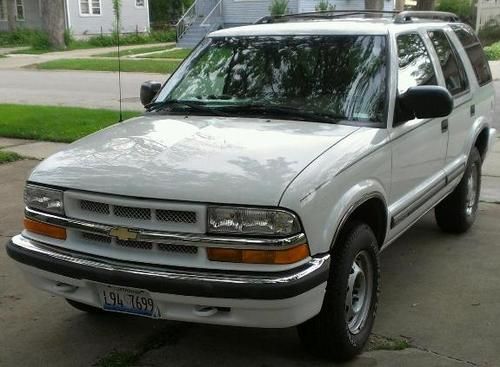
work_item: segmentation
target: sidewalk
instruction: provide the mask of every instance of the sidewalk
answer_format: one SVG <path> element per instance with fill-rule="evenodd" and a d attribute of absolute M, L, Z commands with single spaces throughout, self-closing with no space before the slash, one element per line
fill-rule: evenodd
<path fill-rule="evenodd" d="M 115 46 L 111 47 L 81 49 L 68 51 L 52 52 L 37 55 L 23 54 L 11 54 L 6 58 L 2 58 L 0 62 L 0 69 L 17 69 L 34 64 L 59 59 L 63 59 L 82 58 L 91 57 L 92 55 L 116 51 L 118 47 Z M 176 43 L 171 42 L 169 43 L 157 43 L 125 46 L 121 46 L 120 50 L 124 51 L 137 48 L 152 47 L 172 45 Z M 9 52 L 0 52 L 6 54 Z"/>

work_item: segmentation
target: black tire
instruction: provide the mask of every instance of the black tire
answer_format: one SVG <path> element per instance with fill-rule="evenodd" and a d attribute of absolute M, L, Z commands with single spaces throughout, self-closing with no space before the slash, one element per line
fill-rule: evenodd
<path fill-rule="evenodd" d="M 481 170 L 482 160 L 478 150 L 474 146 L 470 154 L 464 174 L 460 182 L 453 192 L 448 196 L 439 204 L 435 207 L 435 217 L 438 225 L 443 231 L 451 233 L 464 233 L 470 228 L 476 219 L 481 185 Z M 475 184 L 471 184 L 471 180 L 475 180 Z"/>
<path fill-rule="evenodd" d="M 378 299 L 380 273 L 378 255 L 379 250 L 376 238 L 371 228 L 363 223 L 355 221 L 346 225 L 333 249 L 330 275 L 322 308 L 319 314 L 310 320 L 298 326 L 299 336 L 304 347 L 315 356 L 326 358 L 335 362 L 340 362 L 349 360 L 361 353 L 368 340 L 374 323 Z M 349 293 L 349 283 L 354 273 L 354 261 L 362 254 L 371 267 L 371 279 L 367 276 L 366 284 L 370 284 L 372 292 L 364 297 L 368 303 L 364 307 L 364 319 L 356 330 L 352 331 L 348 317 L 347 297 Z"/>
<path fill-rule="evenodd" d="M 92 314 L 100 314 L 106 312 L 100 308 L 99 308 L 69 299 L 66 299 L 67 303 L 76 309 L 80 311 Z"/>

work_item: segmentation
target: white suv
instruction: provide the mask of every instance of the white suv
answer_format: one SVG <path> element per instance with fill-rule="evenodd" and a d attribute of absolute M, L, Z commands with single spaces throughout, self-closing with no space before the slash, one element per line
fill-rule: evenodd
<path fill-rule="evenodd" d="M 11 240 L 6 249 L 35 286 L 67 299 L 76 308 L 91 312 L 107 310 L 158 318 L 225 325 L 278 328 L 298 326 L 300 338 L 310 351 L 337 360 L 346 360 L 361 352 L 373 326 L 379 289 L 379 253 L 433 207 L 438 225 L 447 232 L 465 232 L 476 218 L 481 178 L 481 165 L 496 133 L 491 127 L 494 96 L 491 74 L 481 46 L 471 28 L 445 13 L 409 13 L 372 15 L 330 12 L 267 18 L 258 24 L 212 32 L 190 55 L 164 85 L 148 82 L 141 87 L 146 114 L 87 137 L 42 162 L 30 175 L 25 192 L 25 230 Z"/>

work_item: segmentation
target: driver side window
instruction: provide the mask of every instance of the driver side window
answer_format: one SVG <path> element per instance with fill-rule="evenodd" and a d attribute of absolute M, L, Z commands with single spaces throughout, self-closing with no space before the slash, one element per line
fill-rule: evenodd
<path fill-rule="evenodd" d="M 399 64 L 398 77 L 398 91 L 400 95 L 406 92 L 408 88 L 423 85 L 437 85 L 437 81 L 433 65 L 425 45 L 419 34 L 415 33 L 410 33 L 398 36 L 397 40 Z"/>

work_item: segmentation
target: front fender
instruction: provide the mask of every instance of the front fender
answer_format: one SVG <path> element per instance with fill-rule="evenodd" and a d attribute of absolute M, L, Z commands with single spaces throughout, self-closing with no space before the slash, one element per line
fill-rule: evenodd
<path fill-rule="evenodd" d="M 280 206 L 293 210 L 301 219 L 312 254 L 326 253 L 330 250 L 339 229 L 349 214 L 357 207 L 370 198 L 379 197 L 386 203 L 389 194 L 391 177 L 391 152 L 386 131 L 379 129 L 362 129 L 341 142 L 323 155 L 304 170 L 292 183 L 284 193 L 280 202 Z"/>

